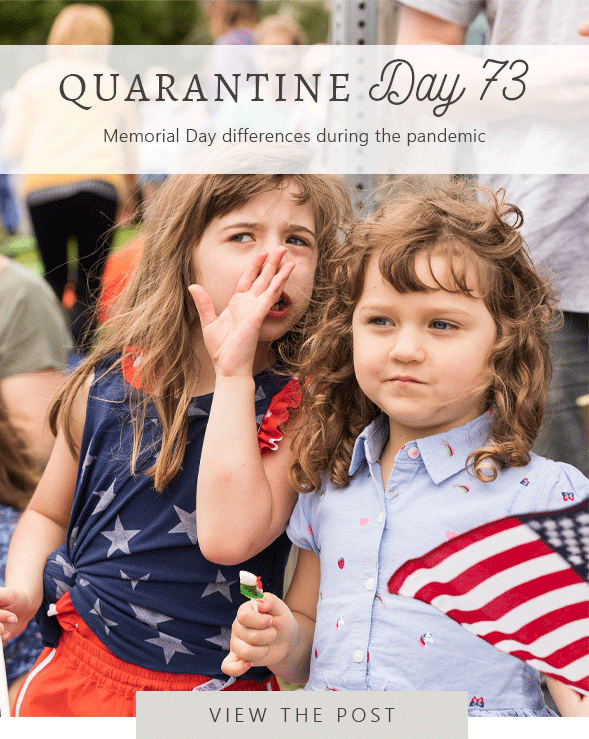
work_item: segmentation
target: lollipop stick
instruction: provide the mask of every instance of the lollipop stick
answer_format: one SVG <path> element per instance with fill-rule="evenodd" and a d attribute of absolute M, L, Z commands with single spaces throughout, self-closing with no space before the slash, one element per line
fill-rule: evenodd
<path fill-rule="evenodd" d="M 6 718 L 10 717 L 10 706 L 9 702 L 7 678 L 3 646 L 0 638 L 0 714 L 2 718 Z"/>

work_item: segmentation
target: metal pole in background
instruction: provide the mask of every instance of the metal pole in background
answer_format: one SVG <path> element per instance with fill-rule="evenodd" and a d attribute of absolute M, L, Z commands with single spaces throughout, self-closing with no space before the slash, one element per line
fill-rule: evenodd
<path fill-rule="evenodd" d="M 396 33 L 398 6 L 393 0 L 332 0 L 330 38 L 330 42 L 333 46 L 360 45 L 393 44 Z M 370 208 L 373 203 L 373 193 L 377 185 L 375 173 L 364 171 L 361 148 L 353 153 L 348 154 L 349 176 L 365 207 Z M 337 130 L 362 130 L 366 125 L 362 106 L 347 106 L 343 110 L 333 112 L 332 126 Z M 364 80 L 370 70 L 365 68 L 364 61 L 361 56 L 350 72 L 360 83 Z"/>
<path fill-rule="evenodd" d="M 331 22 L 331 44 L 336 45 L 353 45 L 372 44 L 376 43 L 378 10 L 379 2 L 375 0 L 333 0 Z"/>
<path fill-rule="evenodd" d="M 378 8 L 377 0 L 332 0 L 331 33 L 330 42 L 334 46 L 375 44 L 376 40 Z M 364 206 L 369 206 L 372 192 L 375 186 L 374 174 L 364 171 L 361 150 L 353 152 L 347 152 L 349 177 Z M 366 123 L 361 106 L 346 106 L 342 109 L 334 110 L 331 126 L 336 130 L 365 130 Z M 350 70 L 350 75 L 360 81 L 367 76 L 361 55 L 357 63 Z"/>

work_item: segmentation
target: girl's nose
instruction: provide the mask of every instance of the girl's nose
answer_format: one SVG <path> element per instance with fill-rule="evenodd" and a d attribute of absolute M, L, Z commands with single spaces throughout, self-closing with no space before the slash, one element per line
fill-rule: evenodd
<path fill-rule="evenodd" d="M 282 250 L 283 254 L 277 268 L 279 268 L 287 261 L 291 260 L 290 251 L 288 250 L 288 246 L 283 243 L 278 239 L 271 239 L 266 243 L 265 247 L 268 251 L 271 256 L 278 250 Z"/>
<path fill-rule="evenodd" d="M 396 334 L 394 343 L 390 351 L 390 358 L 394 361 L 403 363 L 420 362 L 425 358 L 425 352 L 421 342 L 415 332 L 408 330 L 401 330 Z"/>

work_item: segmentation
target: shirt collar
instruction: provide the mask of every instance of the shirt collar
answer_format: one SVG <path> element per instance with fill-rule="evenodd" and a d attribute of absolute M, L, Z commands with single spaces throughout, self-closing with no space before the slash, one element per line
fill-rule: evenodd
<path fill-rule="evenodd" d="M 461 426 L 436 435 L 409 442 L 400 453 L 412 446 L 417 446 L 422 461 L 432 481 L 437 485 L 465 468 L 468 456 L 475 450 L 484 445 L 490 434 L 492 422 L 492 412 L 486 412 L 481 416 Z M 350 476 L 354 475 L 365 460 L 370 464 L 378 461 L 389 437 L 388 419 L 385 414 L 381 414 L 364 429 L 355 442 L 349 472 Z"/>
<path fill-rule="evenodd" d="M 349 471 L 350 476 L 354 475 L 365 460 L 370 463 L 378 461 L 389 437 L 389 428 L 387 416 L 381 413 L 377 418 L 372 421 L 362 432 L 356 440 L 353 450 Z"/>

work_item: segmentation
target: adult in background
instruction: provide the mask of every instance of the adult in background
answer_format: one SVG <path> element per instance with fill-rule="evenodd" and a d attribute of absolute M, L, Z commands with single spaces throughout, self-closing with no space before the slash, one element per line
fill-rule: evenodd
<path fill-rule="evenodd" d="M 48 460 L 54 441 L 46 419 L 49 403 L 64 378 L 67 357 L 72 341 L 63 310 L 52 291 L 43 279 L 30 270 L 0 254 L 0 400 L 6 409 L 9 422 L 23 440 L 34 469 L 40 472 Z"/>
<path fill-rule="evenodd" d="M 203 0 L 204 13 L 213 42 L 210 59 L 211 72 L 222 74 L 227 80 L 233 80 L 233 73 L 242 73 L 242 80 L 246 80 L 247 74 L 257 72 L 252 55 L 240 47 L 255 45 L 254 31 L 259 20 L 259 3 L 255 0 Z M 208 110 L 212 115 L 218 111 L 219 105 L 215 100 L 217 96 L 217 82 L 212 78 L 207 86 Z"/>
<path fill-rule="evenodd" d="M 555 371 L 549 389 L 546 417 L 535 448 L 550 458 L 572 464 L 585 474 L 589 474 L 587 439 L 580 410 L 575 403 L 576 398 L 588 393 L 589 381 L 589 177 L 585 175 L 514 175 L 495 175 L 490 179 L 495 187 L 505 187 L 508 201 L 518 204 L 524 214 L 525 222 L 522 230 L 534 261 L 539 266 L 547 265 L 554 275 L 563 317 L 563 325 L 550 336 Z M 524 2 L 508 0 L 404 0 L 401 11 L 397 44 L 437 44 L 458 45 L 463 44 L 468 26 L 484 10 L 490 26 L 489 44 L 510 44 L 535 45 L 587 43 L 589 34 L 589 10 L 586 0 L 528 0 Z"/>
<path fill-rule="evenodd" d="M 113 28 L 109 15 L 102 7 L 79 3 L 65 7 L 54 21 L 48 39 L 49 61 L 28 71 L 16 85 L 14 99 L 7 113 L 4 137 L 5 155 L 21 161 L 25 174 L 23 187 L 34 233 L 44 265 L 46 278 L 60 300 L 68 278 L 67 245 L 68 237 L 75 237 L 78 249 L 78 273 L 76 285 L 76 302 L 72 310 L 72 331 L 79 349 L 87 350 L 91 335 L 87 330 L 93 323 L 92 316 L 105 258 L 109 252 L 118 206 L 127 199 L 135 181 L 134 176 L 100 172 L 132 172 L 130 155 L 121 144 L 105 147 L 102 138 L 95 132 L 109 122 L 120 127 L 130 114 L 113 102 L 108 106 L 92 106 L 81 115 L 75 115 L 71 103 L 55 104 L 55 84 L 71 71 L 71 57 L 75 58 L 77 69 L 82 64 L 90 80 L 95 73 L 111 73 L 93 50 L 70 50 L 52 48 L 82 45 L 87 47 L 106 46 L 112 42 Z M 113 121 L 104 120 L 110 114 Z"/>
<path fill-rule="evenodd" d="M 205 0 L 204 7 L 205 15 L 209 25 L 209 29 L 216 45 L 248 45 L 255 44 L 254 31 L 259 19 L 257 0 Z"/>

